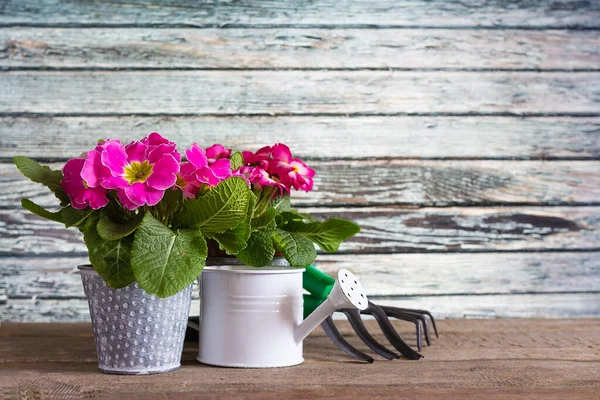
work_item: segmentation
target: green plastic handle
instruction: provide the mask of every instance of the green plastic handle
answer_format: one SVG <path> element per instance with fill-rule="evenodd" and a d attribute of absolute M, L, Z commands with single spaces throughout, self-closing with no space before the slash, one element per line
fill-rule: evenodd
<path fill-rule="evenodd" d="M 303 288 L 311 294 L 309 295 L 304 295 L 304 316 L 310 315 L 327 297 L 333 288 L 335 283 L 335 279 L 319 270 L 310 264 L 303 274 Z"/>

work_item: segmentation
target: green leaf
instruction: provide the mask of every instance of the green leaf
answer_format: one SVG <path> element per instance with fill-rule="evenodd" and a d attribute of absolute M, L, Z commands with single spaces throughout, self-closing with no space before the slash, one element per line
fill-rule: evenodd
<path fill-rule="evenodd" d="M 88 249 L 89 259 L 97 273 L 103 278 L 107 285 L 113 288 L 121 288 L 127 286 L 135 281 L 135 279 L 130 261 L 133 236 L 126 237 L 113 241 L 107 241 L 101 238 L 96 229 L 96 224 L 98 220 L 98 216 L 93 216 L 87 219 L 80 229 L 84 234 L 84 240 Z"/>
<path fill-rule="evenodd" d="M 249 193 L 249 200 L 248 204 L 246 217 L 245 222 L 249 224 L 249 226 L 254 215 L 254 209 L 256 205 L 257 201 L 257 199 L 255 195 L 251 190 Z"/>
<path fill-rule="evenodd" d="M 276 229 L 273 234 L 273 242 L 276 250 L 283 254 L 292 267 L 305 267 L 311 264 L 315 259 L 317 255 L 313 243 L 307 238 L 299 234 L 287 232 L 280 229 Z"/>
<path fill-rule="evenodd" d="M 94 211 L 92 208 L 88 207 L 82 210 L 75 209 L 70 206 L 61 209 L 60 212 L 64 223 L 67 228 L 73 226 L 78 226 Z"/>
<path fill-rule="evenodd" d="M 226 180 L 221 182 L 206 195 L 194 200 L 189 200 L 184 203 L 183 211 L 174 215 L 173 226 L 185 228 L 200 228 L 205 235 L 209 236 L 224 232 L 235 227 L 246 219 L 247 215 L 251 192 L 245 180 L 239 177 L 231 177 Z"/>
<path fill-rule="evenodd" d="M 236 255 L 238 259 L 248 266 L 261 267 L 269 264 L 272 260 L 275 253 L 272 237 L 272 231 L 262 229 L 254 232 L 253 231 L 247 242 L 247 246 Z"/>
<path fill-rule="evenodd" d="M 290 197 L 289 195 L 287 196 L 279 197 L 275 198 L 271 201 L 271 205 L 275 208 L 278 214 L 280 214 L 287 211 L 292 211 Z"/>
<path fill-rule="evenodd" d="M 61 183 L 63 176 L 62 172 L 58 170 L 52 170 L 47 166 L 43 166 L 28 157 L 20 156 L 15 156 L 13 161 L 21 173 L 34 182 L 43 184 L 51 190 L 60 201 L 62 206 L 69 204 L 70 200 L 68 196 L 63 189 Z"/>
<path fill-rule="evenodd" d="M 43 218 L 53 221 L 65 224 L 66 227 L 77 226 L 85 220 L 94 210 L 90 208 L 87 208 L 83 210 L 79 210 L 75 209 L 70 206 L 63 208 L 56 212 L 52 212 L 47 210 L 28 199 L 23 198 L 21 202 L 22 206 L 29 211 Z"/>
<path fill-rule="evenodd" d="M 274 219 L 275 219 L 277 213 L 274 207 L 270 206 L 262 215 L 257 218 L 252 219 L 251 223 L 253 231 L 263 228 L 268 228 L 271 230 L 275 229 Z"/>
<path fill-rule="evenodd" d="M 63 218 L 60 211 L 56 212 L 51 212 L 38 205 L 29 199 L 23 198 L 21 201 L 22 206 L 29 211 L 43 218 L 60 223 L 64 223 Z"/>
<path fill-rule="evenodd" d="M 200 275 L 205 264 L 208 250 L 206 242 L 200 230 L 179 230 L 174 232 L 154 218 L 151 214 L 147 213 L 143 218 L 142 222 L 135 233 L 132 250 L 131 265 L 138 283 L 146 292 L 154 294 L 162 298 L 171 296 L 181 291 L 191 283 Z"/>
<path fill-rule="evenodd" d="M 231 169 L 231 170 L 235 170 L 239 168 L 244 165 L 244 161 L 242 153 L 238 152 L 236 152 L 230 157 Z"/>
<path fill-rule="evenodd" d="M 318 245 L 323 250 L 327 252 L 333 252 L 337 251 L 341 242 L 355 235 L 360 231 L 360 227 L 356 223 L 342 219 L 332 218 L 322 222 L 305 223 L 297 220 L 291 220 L 283 227 L 286 231 L 296 233 L 306 237 Z"/>
<path fill-rule="evenodd" d="M 240 223 L 236 228 L 232 229 L 220 234 L 216 234 L 212 237 L 219 243 L 221 249 L 225 250 L 229 255 L 233 255 L 244 249 L 247 245 L 247 241 L 250 237 L 251 231 L 250 225 L 246 223 Z"/>
<path fill-rule="evenodd" d="M 143 213 L 140 213 L 133 218 L 123 223 L 114 222 L 111 218 L 106 215 L 101 216 L 97 226 L 98 234 L 105 240 L 117 240 L 133 233 L 140 225 L 143 217 Z"/>

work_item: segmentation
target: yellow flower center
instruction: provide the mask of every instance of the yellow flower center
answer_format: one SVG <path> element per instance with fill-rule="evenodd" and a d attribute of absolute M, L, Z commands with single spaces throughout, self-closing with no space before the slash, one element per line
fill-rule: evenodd
<path fill-rule="evenodd" d="M 146 159 L 142 163 L 135 161 L 131 162 L 125 169 L 124 177 L 131 184 L 138 182 L 145 182 L 152 173 L 153 168 L 153 164 L 150 164 Z"/>
<path fill-rule="evenodd" d="M 186 182 L 181 174 L 177 174 L 176 186 L 180 187 L 181 188 L 185 188 L 187 184 L 187 182 Z"/>

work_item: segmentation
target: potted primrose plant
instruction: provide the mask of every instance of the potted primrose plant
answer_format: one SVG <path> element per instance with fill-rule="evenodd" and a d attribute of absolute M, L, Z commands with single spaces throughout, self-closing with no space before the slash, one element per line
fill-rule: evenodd
<path fill-rule="evenodd" d="M 97 146 L 80 157 L 69 160 L 61 171 L 52 170 L 26 157 L 15 157 L 14 161 L 20 171 L 31 180 L 45 185 L 57 196 L 61 207 L 58 211 L 49 211 L 26 199 L 21 200 L 23 207 L 44 218 L 78 228 L 83 234 L 91 265 L 80 267 L 84 290 L 88 299 L 94 331 L 99 367 L 103 372 L 121 374 L 165 373 L 179 367 L 191 299 L 191 285 L 202 272 L 208 254 L 207 239 L 216 240 L 233 253 L 245 247 L 255 204 L 255 196 L 246 177 L 234 172 L 241 164 L 243 158 L 240 153 L 229 158 L 221 157 L 222 145 L 202 150 L 196 144 L 185 152 L 189 161 L 183 162 L 175 144 L 155 132 L 140 140 L 125 145 L 116 140 L 100 141 Z"/>
<path fill-rule="evenodd" d="M 337 308 L 366 308 L 367 300 L 361 286 L 349 271 L 344 271 L 335 290 L 335 299 L 316 311 L 303 321 L 303 308 L 302 283 L 304 268 L 316 259 L 315 244 L 327 252 L 336 252 L 341 242 L 358 233 L 359 226 L 345 219 L 332 218 L 319 222 L 311 216 L 292 209 L 290 205 L 290 194 L 295 190 L 312 191 L 315 172 L 299 159 L 293 157 L 289 148 L 284 143 L 262 148 L 255 153 L 246 151 L 232 155 L 230 150 L 221 148 L 216 157 L 222 160 L 230 158 L 236 175 L 245 177 L 252 187 L 252 195 L 247 219 L 231 229 L 213 237 L 211 248 L 211 257 L 200 279 L 199 351 L 197 361 L 208 364 L 232 367 L 282 367 L 302 363 L 302 340 Z M 196 185 L 193 177 L 188 176 L 191 184 Z M 184 210 L 192 205 L 183 204 Z"/>

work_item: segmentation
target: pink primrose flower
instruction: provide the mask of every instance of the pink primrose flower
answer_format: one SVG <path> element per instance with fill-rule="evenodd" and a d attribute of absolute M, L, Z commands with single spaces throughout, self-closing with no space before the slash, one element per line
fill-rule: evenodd
<path fill-rule="evenodd" d="M 214 158 L 214 162 L 210 163 L 206 151 L 195 143 L 185 152 L 188 161 L 196 168 L 194 173 L 197 180 L 210 186 L 215 186 L 220 182 L 231 176 L 231 164 L 229 158 Z M 211 149 L 211 155 L 215 155 L 218 154 L 216 149 Z M 222 151 L 220 154 L 224 154 Z"/>
<path fill-rule="evenodd" d="M 183 191 L 184 198 L 191 199 L 195 198 L 199 189 L 202 184 L 196 177 L 196 167 L 192 163 L 188 162 L 184 162 L 180 164 L 180 171 L 177 176 L 176 186 Z"/>
<path fill-rule="evenodd" d="M 313 189 L 313 178 L 315 174 L 314 170 L 310 168 L 298 158 L 293 158 L 289 147 L 284 144 L 277 143 L 273 147 L 272 154 L 273 158 L 269 163 L 269 173 L 278 175 L 282 183 L 289 189 L 293 186 L 295 190 L 303 190 L 307 192 Z"/>
<path fill-rule="evenodd" d="M 181 156 L 177 151 L 174 144 L 163 138 L 158 133 L 154 133 L 140 141 L 133 141 L 125 147 L 117 141 L 108 141 L 101 144 L 100 150 L 96 149 L 88 153 L 90 164 L 86 165 L 85 180 L 95 185 L 99 185 L 107 189 L 117 189 L 117 194 L 123 206 L 131 210 L 144 205 L 154 206 L 162 199 L 165 190 L 173 186 L 176 182 Z"/>
<path fill-rule="evenodd" d="M 63 178 L 61 181 L 61 185 L 71 200 L 71 206 L 76 209 L 84 209 L 89 206 L 93 209 L 96 210 L 107 205 L 109 201 L 104 188 L 100 187 L 90 187 L 82 177 L 81 173 L 86 160 L 82 158 L 75 158 L 68 161 L 63 168 Z"/>

